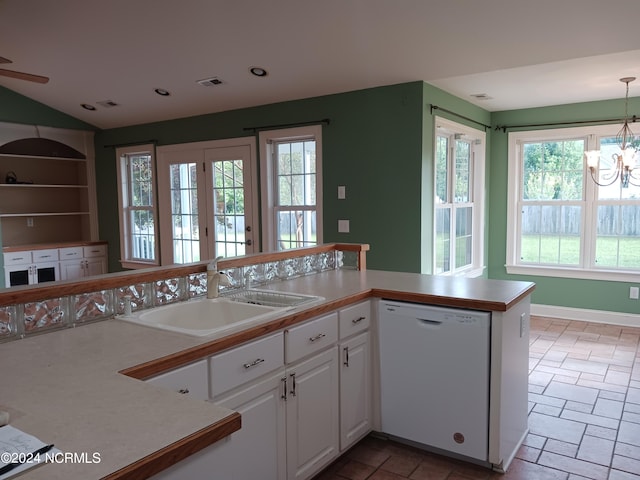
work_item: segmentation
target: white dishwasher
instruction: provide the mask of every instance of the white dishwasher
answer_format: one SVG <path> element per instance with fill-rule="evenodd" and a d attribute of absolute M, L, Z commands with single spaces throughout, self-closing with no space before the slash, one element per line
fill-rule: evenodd
<path fill-rule="evenodd" d="M 389 435 L 483 462 L 488 462 L 490 326 L 490 313 L 382 300 L 379 304 L 379 340 L 381 387 L 381 427 L 383 432 Z"/>

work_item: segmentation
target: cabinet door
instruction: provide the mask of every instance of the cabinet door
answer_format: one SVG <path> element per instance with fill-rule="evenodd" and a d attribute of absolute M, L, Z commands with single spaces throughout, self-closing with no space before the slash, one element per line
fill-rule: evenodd
<path fill-rule="evenodd" d="M 84 276 L 83 259 L 73 260 L 60 262 L 60 276 L 61 280 L 71 280 L 78 279 Z"/>
<path fill-rule="evenodd" d="M 101 275 L 106 273 L 106 261 L 104 257 L 92 257 L 85 260 L 85 275 L 88 276 Z"/>
<path fill-rule="evenodd" d="M 231 447 L 227 453 L 233 468 L 233 478 L 242 479 L 280 480 L 286 478 L 286 434 L 284 390 L 284 369 L 260 381 L 243 387 L 227 395 L 221 397 L 214 403 L 239 412 L 242 418 L 242 428 L 230 436 Z"/>
<path fill-rule="evenodd" d="M 337 345 L 319 354 L 287 369 L 287 384 L 288 390 L 286 414 L 287 420 L 287 479 L 292 480 L 303 480 L 311 477 L 335 458 L 338 453 L 339 436 L 338 365 L 338 354 Z"/>
<path fill-rule="evenodd" d="M 340 344 L 340 448 L 342 452 L 371 431 L 371 388 L 370 347 L 369 333 L 366 332 Z"/>
<path fill-rule="evenodd" d="M 229 437 L 226 437 L 177 463 L 165 470 L 151 477 L 151 480 L 173 480 L 196 479 L 227 480 L 235 479 L 240 480 L 247 477 L 236 476 L 233 472 L 234 464 L 229 455 L 231 444 Z"/>

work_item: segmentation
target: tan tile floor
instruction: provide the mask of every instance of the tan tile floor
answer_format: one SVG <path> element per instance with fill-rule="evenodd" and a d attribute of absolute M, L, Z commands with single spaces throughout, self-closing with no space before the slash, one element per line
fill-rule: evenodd
<path fill-rule="evenodd" d="M 502 475 L 481 467 L 439 456 L 372 436 L 367 437 L 318 476 L 315 480 L 396 480 L 401 479 L 424 480 L 640 480 L 640 328 L 624 327 L 538 317 L 532 317 L 530 343 L 529 410 L 529 434 L 506 474 Z"/>

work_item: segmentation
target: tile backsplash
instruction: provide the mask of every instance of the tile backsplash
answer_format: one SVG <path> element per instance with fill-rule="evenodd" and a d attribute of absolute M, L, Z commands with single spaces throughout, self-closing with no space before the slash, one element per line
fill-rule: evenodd
<path fill-rule="evenodd" d="M 97 321 L 105 320 L 124 313 L 128 304 L 133 312 L 143 309 L 161 306 L 205 295 L 207 291 L 207 279 L 206 272 L 196 272 L 183 277 L 170 278 L 148 283 L 121 286 L 117 288 L 97 291 L 27 303 L 0 307 L 0 342 L 14 340 L 35 334 L 44 333 Z M 351 252 L 331 251 L 238 267 L 223 270 L 230 279 L 230 286 L 220 287 L 220 293 L 224 295 L 225 290 L 229 292 L 243 288 L 259 287 L 268 284 L 302 276 L 343 268 L 357 268 L 357 258 Z"/>

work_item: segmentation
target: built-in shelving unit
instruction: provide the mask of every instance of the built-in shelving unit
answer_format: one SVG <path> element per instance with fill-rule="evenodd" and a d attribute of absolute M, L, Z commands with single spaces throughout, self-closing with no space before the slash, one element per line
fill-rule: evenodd
<path fill-rule="evenodd" d="M 0 123 L 0 223 L 2 235 L 1 243 L 3 247 L 47 243 L 97 240 L 97 227 L 93 141 L 93 132 Z M 12 142 L 22 148 L 30 139 L 36 144 L 41 143 L 52 150 L 51 156 L 35 153 L 27 148 L 25 155 L 7 148 Z"/>

